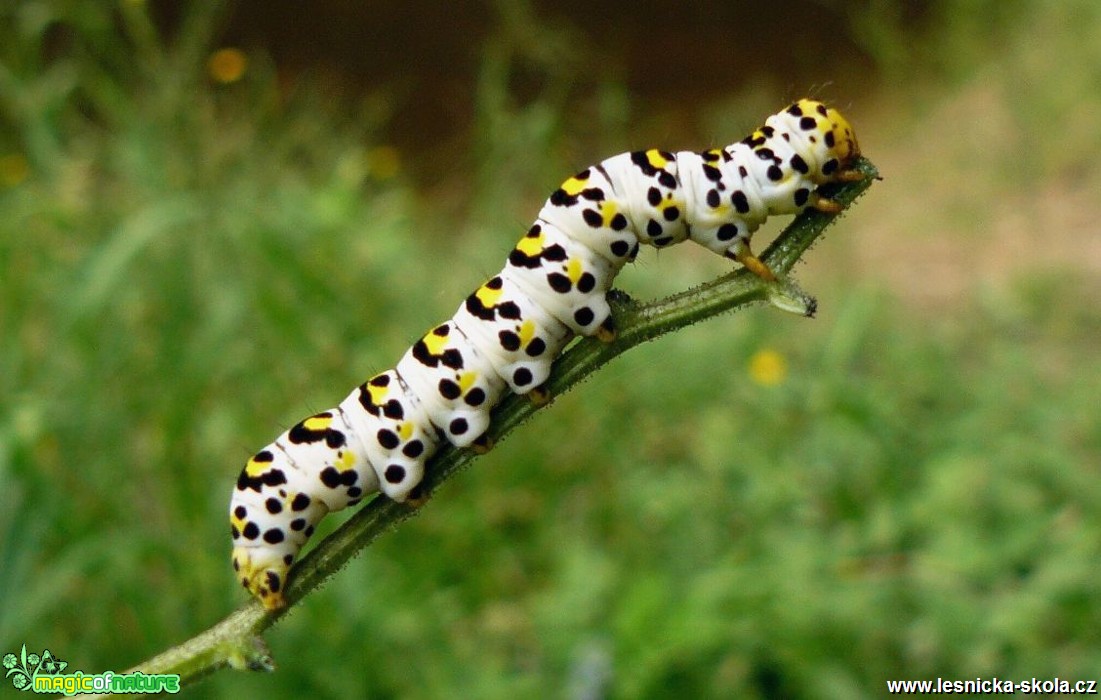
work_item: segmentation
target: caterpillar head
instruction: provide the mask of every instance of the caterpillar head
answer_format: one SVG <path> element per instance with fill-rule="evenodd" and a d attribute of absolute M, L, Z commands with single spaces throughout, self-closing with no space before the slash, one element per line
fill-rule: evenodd
<path fill-rule="evenodd" d="M 233 548 L 232 559 L 234 568 L 243 587 L 260 600 L 266 610 L 276 610 L 285 606 L 286 602 L 283 596 L 283 590 L 289 568 L 284 556 L 270 549 L 240 546 Z"/>
<path fill-rule="evenodd" d="M 801 99 L 790 106 L 783 114 L 795 128 L 796 132 L 801 134 L 812 143 L 818 144 L 814 149 L 821 164 L 829 164 L 829 168 L 823 168 L 823 174 L 828 175 L 827 179 L 834 179 L 830 174 L 846 172 L 859 156 L 860 151 L 854 130 L 846 118 L 837 110 L 818 101 L 809 99 Z"/>
<path fill-rule="evenodd" d="M 826 107 L 826 118 L 829 128 L 827 142 L 831 140 L 833 144 L 831 150 L 843 168 L 854 162 L 860 155 L 860 149 L 853 129 L 846 118 L 837 109 L 830 107 Z"/>

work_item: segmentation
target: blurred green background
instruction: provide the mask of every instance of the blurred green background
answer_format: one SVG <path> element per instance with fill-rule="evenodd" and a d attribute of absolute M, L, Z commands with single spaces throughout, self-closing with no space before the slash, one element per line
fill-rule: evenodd
<path fill-rule="evenodd" d="M 815 322 L 761 307 L 691 328 L 620 358 L 447 485 L 419 516 L 379 541 L 266 635 L 280 668 L 274 675 L 222 672 L 192 689 L 195 697 L 451 698 L 878 697 L 888 679 L 1095 678 L 1101 665 L 1101 358 L 1101 5 L 1087 0 L 784 2 L 704 2 L 675 10 L 666 3 L 507 2 L 419 3 L 20 0 L 0 6 L 0 652 L 48 649 L 81 671 L 121 670 L 208 627 L 246 599 L 229 570 L 228 497 L 242 462 L 290 423 L 335 403 L 368 375 L 392 365 L 407 345 L 498 267 L 549 191 L 574 170 L 630 147 L 701 148 L 733 142 L 790 99 L 809 93 L 843 108 L 884 176 L 796 270 L 822 303 Z M 644 299 L 718 276 L 727 264 L 686 246 L 641 256 L 618 285 Z"/>

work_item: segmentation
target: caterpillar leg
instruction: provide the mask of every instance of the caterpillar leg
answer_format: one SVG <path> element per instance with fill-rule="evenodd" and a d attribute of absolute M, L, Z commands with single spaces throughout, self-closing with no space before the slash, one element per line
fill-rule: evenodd
<path fill-rule="evenodd" d="M 602 324 L 596 329 L 595 336 L 600 342 L 606 343 L 610 343 L 614 341 L 617 334 L 612 317 L 608 316 Z"/>
<path fill-rule="evenodd" d="M 423 486 L 423 480 L 409 492 L 404 503 L 414 509 L 418 509 L 424 505 L 428 499 L 428 495 Z"/>
<path fill-rule="evenodd" d="M 810 207 L 818 211 L 829 214 L 835 214 L 839 213 L 844 209 L 843 205 L 816 192 L 810 195 L 809 203 Z M 843 183 L 860 181 L 864 179 L 866 175 L 858 170 L 843 170 L 836 172 L 833 176 L 833 182 Z"/>
<path fill-rule="evenodd" d="M 858 182 L 865 179 L 866 175 L 861 171 L 854 169 L 847 169 L 834 173 L 834 181 L 839 182 Z"/>
<path fill-rule="evenodd" d="M 547 389 L 545 384 L 533 388 L 528 394 L 529 399 L 535 406 L 542 406 L 549 402 L 550 398 L 550 391 Z"/>
<path fill-rule="evenodd" d="M 833 200 L 814 193 L 811 196 L 810 203 L 810 207 L 820 212 L 828 214 L 837 214 L 844 210 L 844 206 Z"/>
<path fill-rule="evenodd" d="M 493 439 L 486 434 L 483 434 L 471 443 L 470 447 L 476 454 L 481 455 L 485 454 L 492 450 L 494 443 Z"/>
<path fill-rule="evenodd" d="M 734 255 L 734 259 L 751 272 L 767 282 L 771 282 L 776 280 L 774 273 L 758 258 L 752 253 L 747 243 Z"/>

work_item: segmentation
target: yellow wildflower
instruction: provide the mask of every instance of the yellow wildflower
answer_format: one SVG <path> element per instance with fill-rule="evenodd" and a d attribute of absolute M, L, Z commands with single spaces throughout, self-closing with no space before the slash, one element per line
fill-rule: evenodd
<path fill-rule="evenodd" d="M 247 56 L 238 48 L 224 48 L 216 51 L 209 58 L 207 64 L 208 71 L 212 79 L 219 83 L 226 84 L 236 82 L 242 78 L 247 68 Z"/>
<path fill-rule="evenodd" d="M 758 351 L 749 359 L 748 370 L 751 380 L 762 386 L 775 386 L 781 384 L 787 377 L 787 363 L 783 355 L 775 350 L 766 348 Z"/>

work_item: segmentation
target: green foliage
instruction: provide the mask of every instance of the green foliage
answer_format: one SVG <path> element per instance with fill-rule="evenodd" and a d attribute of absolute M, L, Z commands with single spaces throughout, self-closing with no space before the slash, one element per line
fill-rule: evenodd
<path fill-rule="evenodd" d="M 1081 280 L 1060 276 L 1028 278 L 1013 291 L 932 313 L 855 283 L 851 269 L 829 270 L 849 286 L 822 298 L 830 311 L 814 324 L 760 309 L 695 327 L 622 357 L 441 490 L 424 512 L 375 544 L 267 635 L 280 669 L 273 675 L 221 673 L 202 687 L 208 696 L 457 697 L 878 696 L 885 678 L 1093 677 L 1101 663 L 1101 587 L 1093 569 L 1101 553 L 1097 340 L 1101 313 L 1078 299 Z M 0 180 L 0 652 L 49 647 L 82 671 L 120 670 L 209 626 L 244 599 L 230 573 L 227 507 L 232 481 L 246 456 L 300 416 L 332 404 L 370 372 L 390 365 L 416 334 L 451 311 L 460 295 L 496 266 L 519 231 L 440 224 L 404 182 L 377 167 L 375 125 L 340 116 L 310 91 L 281 92 L 262 55 L 252 55 L 243 81 L 217 85 L 204 72 L 218 4 L 197 5 L 168 50 L 136 3 L 58 2 L 8 3 L 0 13 L 0 155 L 24 158 L 26 175 Z M 511 109 L 525 118 L 496 164 L 540 154 L 540 177 L 559 177 L 578 163 L 552 163 L 562 99 L 553 91 L 527 105 L 503 105 L 489 64 L 480 100 L 491 132 Z M 676 250 L 643 261 L 628 283 L 674 270 L 676 284 L 697 282 Z M 779 384 L 760 383 L 748 364 L 762 350 L 785 360 Z M 1054 98 L 1036 82 L 1025 134 Z M 511 196 L 533 184 L 520 175 Z"/>

